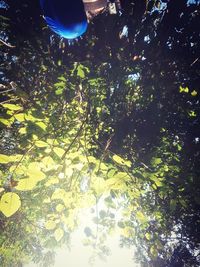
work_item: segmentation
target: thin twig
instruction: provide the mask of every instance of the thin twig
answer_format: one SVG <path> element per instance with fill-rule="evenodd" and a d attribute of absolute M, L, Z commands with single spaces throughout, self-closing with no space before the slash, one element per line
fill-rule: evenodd
<path fill-rule="evenodd" d="M 63 160 L 73 145 L 80 134 L 82 130 L 84 125 L 86 122 L 87 121 L 83 121 L 81 126 L 77 132 L 76 135 L 68 147 L 65 151 L 65 152 L 62 157 L 61 160 Z"/>
<path fill-rule="evenodd" d="M 11 99 L 1 102 L 0 103 L 0 104 L 4 104 L 12 101 L 19 100 L 21 98 L 13 98 L 15 99 Z"/>
<path fill-rule="evenodd" d="M 6 42 L 1 39 L 0 38 L 0 42 L 6 46 L 10 48 L 15 48 L 17 46 L 14 46 Z"/>
<path fill-rule="evenodd" d="M 193 66 L 199 59 L 200 58 L 196 58 L 191 64 L 190 66 Z"/>
<path fill-rule="evenodd" d="M 6 91 L 1 91 L 0 94 L 3 94 L 11 91 L 15 91 L 17 89 L 15 88 L 11 88 L 13 89 L 4 90 Z"/>

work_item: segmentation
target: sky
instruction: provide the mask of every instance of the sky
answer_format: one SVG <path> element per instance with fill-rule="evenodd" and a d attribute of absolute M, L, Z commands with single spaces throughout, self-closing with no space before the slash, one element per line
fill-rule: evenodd
<path fill-rule="evenodd" d="M 92 228 L 94 227 L 94 223 L 92 221 L 92 217 L 89 209 L 84 209 L 81 213 L 80 219 L 81 223 L 77 230 L 71 234 L 71 241 L 70 250 L 66 247 L 56 250 L 55 264 L 54 267 L 92 267 L 89 263 L 89 259 L 92 255 L 92 248 L 82 244 L 82 240 L 86 237 L 84 233 L 84 229 L 87 225 Z M 106 261 L 103 261 L 97 258 L 93 267 L 139 267 L 141 266 L 134 261 L 134 247 L 128 248 L 122 248 L 119 246 L 120 242 L 120 235 L 119 231 L 115 231 L 112 235 L 108 236 L 107 240 L 105 244 L 110 250 L 110 255 L 106 257 Z M 38 267 L 40 266 L 34 263 L 30 263 L 24 267 Z M 116 217 L 121 215 L 116 213 Z"/>
<path fill-rule="evenodd" d="M 69 251 L 67 247 L 57 250 L 57 254 L 55 259 L 55 263 L 54 267 L 91 267 L 88 262 L 89 259 L 92 254 L 91 248 L 82 245 L 81 240 L 83 236 L 79 229 L 73 234 L 72 241 L 71 251 Z M 111 255 L 107 257 L 106 263 L 98 258 L 95 262 L 94 267 L 140 267 L 140 265 L 134 262 L 134 248 L 119 248 L 119 236 L 116 232 L 114 235 L 108 238 L 108 242 L 105 244 L 109 246 L 111 251 Z M 36 264 L 32 263 L 25 266 L 26 267 L 40 267 Z"/>

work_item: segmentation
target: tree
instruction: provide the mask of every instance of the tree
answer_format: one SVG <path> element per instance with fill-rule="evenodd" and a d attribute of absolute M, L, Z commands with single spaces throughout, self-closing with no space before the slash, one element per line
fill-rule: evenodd
<path fill-rule="evenodd" d="M 4 88 L 1 92 L 1 164 L 2 168 L 1 199 L 1 222 L 3 233 L 1 237 L 1 257 L 3 266 L 18 266 L 26 260 L 43 261 L 48 267 L 53 256 L 52 249 L 70 239 L 70 235 L 76 226 L 76 215 L 81 208 L 96 205 L 94 220 L 97 225 L 98 231 L 89 228 L 85 229 L 86 239 L 85 244 L 93 247 L 98 254 L 106 253 L 106 248 L 102 244 L 106 234 L 110 232 L 112 227 L 117 226 L 122 235 L 122 245 L 135 243 L 138 248 L 138 259 L 146 266 L 199 266 L 199 223 L 200 219 L 199 206 L 199 139 L 198 134 L 199 110 L 198 74 L 199 70 L 198 49 L 197 5 L 189 5 L 172 1 L 150 1 L 138 4 L 134 1 L 128 1 L 123 4 L 124 12 L 122 17 L 102 15 L 95 19 L 84 39 L 70 47 L 62 41 L 58 50 L 58 38 L 51 36 L 51 43 L 48 39 L 50 32 L 41 26 L 40 11 L 34 2 L 28 7 L 26 1 L 12 1 L 9 8 L 5 13 L 3 30 L 15 48 L 3 45 L 3 81 Z M 118 221 L 114 215 L 116 208 L 115 199 L 124 198 L 122 220 Z M 124 24 L 128 25 L 129 33 L 128 38 L 120 38 Z M 104 201 L 107 209 L 98 211 L 98 204 L 100 200 Z M 14 196 L 17 204 L 8 206 Z M 20 18 L 16 13 L 24 14 Z"/>

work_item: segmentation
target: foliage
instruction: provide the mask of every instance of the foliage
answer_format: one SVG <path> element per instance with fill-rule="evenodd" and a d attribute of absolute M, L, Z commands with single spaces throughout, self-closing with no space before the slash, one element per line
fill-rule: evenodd
<path fill-rule="evenodd" d="M 29 9 L 26 1 L 9 1 L 10 8 L 5 13 L 3 30 L 9 37 L 15 48 L 4 46 L 2 58 L 4 88 L 0 93 L 1 128 L 0 159 L 1 174 L 0 195 L 1 225 L 0 247 L 1 266 L 17 266 L 28 261 L 41 262 L 48 267 L 52 263 L 54 248 L 70 241 L 70 235 L 77 228 L 79 214 L 83 208 L 90 208 L 94 216 L 93 220 L 97 227 L 93 229 L 86 227 L 84 244 L 93 247 L 94 256 L 108 254 L 108 250 L 103 244 L 107 235 L 117 228 L 122 237 L 121 244 L 137 244 L 139 261 L 146 266 L 199 266 L 199 223 L 200 219 L 199 178 L 199 121 L 198 62 L 197 19 L 198 11 L 196 5 L 187 6 L 186 2 L 178 3 L 171 1 L 125 1 L 122 17 L 101 15 L 95 19 L 84 39 L 71 47 L 62 42 L 57 46 L 58 38 L 52 36 L 49 43 L 49 30 L 43 28 L 38 5 L 32 2 Z M 129 39 L 119 37 L 125 23 L 129 26 Z M 100 202 L 104 202 L 104 208 L 99 210 Z M 115 215 L 120 210 L 121 218 Z"/>

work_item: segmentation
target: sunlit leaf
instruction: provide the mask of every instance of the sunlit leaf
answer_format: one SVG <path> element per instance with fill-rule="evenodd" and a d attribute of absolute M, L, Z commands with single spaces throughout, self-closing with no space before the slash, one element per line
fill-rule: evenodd
<path fill-rule="evenodd" d="M 54 220 L 50 220 L 45 223 L 45 227 L 47 230 L 51 230 L 55 229 L 56 225 L 55 221 Z"/>
<path fill-rule="evenodd" d="M 151 238 L 151 234 L 150 233 L 146 233 L 145 236 L 147 240 L 150 240 Z"/>
<path fill-rule="evenodd" d="M 19 133 L 22 134 L 26 134 L 27 132 L 27 131 L 26 127 L 23 127 L 19 129 Z"/>
<path fill-rule="evenodd" d="M 120 232 L 121 234 L 122 235 L 127 238 L 132 238 L 134 235 L 135 234 L 134 229 L 128 226 L 125 226 L 127 227 L 122 228 Z"/>
<path fill-rule="evenodd" d="M 57 147 L 54 147 L 53 150 L 56 154 L 58 157 L 62 158 L 63 154 L 65 153 L 65 150 L 61 148 Z"/>
<path fill-rule="evenodd" d="M 18 154 L 20 155 L 13 155 L 7 156 L 9 155 L 0 154 L 0 164 L 6 164 L 8 163 L 15 162 L 19 161 L 22 157 L 22 155 Z"/>
<path fill-rule="evenodd" d="M 59 203 L 56 207 L 56 209 L 58 212 L 62 212 L 65 208 L 64 205 L 60 204 Z"/>
<path fill-rule="evenodd" d="M 183 88 L 185 87 L 180 86 L 179 88 L 179 92 L 182 93 L 189 93 L 189 88 L 187 87 Z"/>
<path fill-rule="evenodd" d="M 91 185 L 92 189 L 93 189 L 95 194 L 98 196 L 99 196 L 106 192 L 107 190 L 107 185 L 106 181 L 103 178 L 97 177 L 96 176 L 92 178 L 94 179 Z"/>
<path fill-rule="evenodd" d="M 193 90 L 191 93 L 192 96 L 194 97 L 198 94 L 196 90 Z"/>
<path fill-rule="evenodd" d="M 41 129 L 45 131 L 47 127 L 47 125 L 43 122 L 39 121 L 41 122 L 35 122 L 35 124 L 41 128 Z"/>
<path fill-rule="evenodd" d="M 37 180 L 35 180 L 32 178 L 23 178 L 25 179 L 20 179 L 16 187 L 14 188 L 21 191 L 27 191 L 31 190 L 35 188 L 37 184 Z"/>
<path fill-rule="evenodd" d="M 19 113 L 14 115 L 15 119 L 19 121 L 19 122 L 23 122 L 25 119 L 24 113 Z"/>
<path fill-rule="evenodd" d="M 124 165 L 128 167 L 131 167 L 131 162 L 127 160 L 125 160 L 119 156 L 118 155 L 114 155 L 113 158 L 114 161 L 120 165 Z"/>
<path fill-rule="evenodd" d="M 147 222 L 147 219 L 145 215 L 140 211 L 139 210 L 136 214 L 136 217 L 137 219 L 141 224 Z"/>
<path fill-rule="evenodd" d="M 3 194 L 3 196 L 1 198 L 0 205 L 0 209 L 3 214 L 7 217 L 9 217 L 16 213 L 19 209 L 21 206 L 21 202 L 20 198 L 17 194 L 12 192 L 10 192 Z"/>
<path fill-rule="evenodd" d="M 158 165 L 162 163 L 162 159 L 160 158 L 154 158 L 151 160 L 151 164 L 154 165 Z"/>
<path fill-rule="evenodd" d="M 155 258 L 158 256 L 158 252 L 155 246 L 153 246 L 155 245 L 151 246 L 150 251 L 151 255 Z"/>
<path fill-rule="evenodd" d="M 77 68 L 77 75 L 81 78 L 85 78 L 85 73 L 82 65 L 80 64 Z"/>
<path fill-rule="evenodd" d="M 41 148 L 49 146 L 48 143 L 47 143 L 43 141 L 39 141 L 41 140 L 37 141 L 36 140 L 35 145 L 40 148 Z"/>
<path fill-rule="evenodd" d="M 42 157 L 41 164 L 42 168 L 46 171 L 51 170 L 56 168 L 56 164 L 54 160 L 53 161 L 52 157 L 48 156 L 43 158 Z"/>
<path fill-rule="evenodd" d="M 56 231 L 54 232 L 54 236 L 57 242 L 59 242 L 62 238 L 64 234 L 64 231 L 60 228 L 56 229 Z"/>
<path fill-rule="evenodd" d="M 6 119 L 0 118 L 0 123 L 4 124 L 6 126 L 10 126 L 12 122 L 8 119 Z"/>
<path fill-rule="evenodd" d="M 59 183 L 59 179 L 57 178 L 51 178 L 45 183 L 45 187 L 46 185 L 47 187 L 52 185 L 57 184 Z"/>
<path fill-rule="evenodd" d="M 2 164 L 6 164 L 10 162 L 12 162 L 11 157 L 3 154 L 0 154 L 0 163 Z"/>
<path fill-rule="evenodd" d="M 66 195 L 67 192 L 63 189 L 56 189 L 53 193 L 51 197 L 53 201 L 55 199 L 59 199 L 63 200 Z"/>
<path fill-rule="evenodd" d="M 10 110 L 17 111 L 21 109 L 22 109 L 22 107 L 18 105 L 13 104 L 9 104 L 5 103 L 7 104 L 2 104 L 3 107 L 6 108 Z"/>

